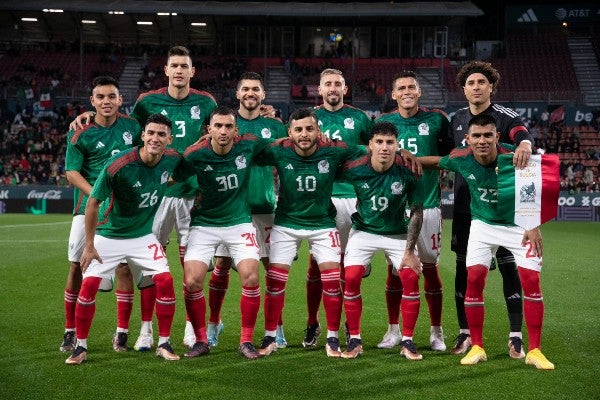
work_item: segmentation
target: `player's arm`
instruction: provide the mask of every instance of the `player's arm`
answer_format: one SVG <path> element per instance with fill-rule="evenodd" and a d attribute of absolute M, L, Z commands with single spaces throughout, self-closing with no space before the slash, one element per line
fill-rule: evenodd
<path fill-rule="evenodd" d="M 415 251 L 423 220 L 423 205 L 412 205 L 410 211 L 411 211 L 409 225 L 408 223 L 407 233 L 406 246 L 400 267 L 403 268 L 410 268 L 418 275 L 420 275 L 422 271 L 422 266 L 419 258 Z"/>
<path fill-rule="evenodd" d="M 95 232 L 98 221 L 99 206 L 100 202 L 95 197 L 89 197 L 86 207 L 85 216 L 85 245 L 80 262 L 82 271 L 83 273 L 94 259 L 101 263 L 103 262 L 97 251 L 94 245 Z"/>
<path fill-rule="evenodd" d="M 69 130 L 71 130 L 82 129 L 84 125 L 89 125 L 93 120 L 97 112 L 93 111 L 86 111 L 79 115 L 71 122 L 69 126 Z"/>
<path fill-rule="evenodd" d="M 440 164 L 439 164 L 441 157 L 439 156 L 424 156 L 422 157 L 417 157 L 418 161 L 422 164 L 423 169 L 440 169 Z"/>
<path fill-rule="evenodd" d="M 522 242 L 522 246 L 526 246 L 526 243 L 529 242 L 531 243 L 531 252 L 537 256 L 541 258 L 543 254 L 543 242 L 540 228 L 537 227 L 527 231 L 526 230 L 523 236 Z"/>
<path fill-rule="evenodd" d="M 79 171 L 71 170 L 66 170 L 66 176 L 69 183 L 79 189 L 83 194 L 88 195 L 91 193 L 92 187 L 87 180 L 83 177 Z"/>

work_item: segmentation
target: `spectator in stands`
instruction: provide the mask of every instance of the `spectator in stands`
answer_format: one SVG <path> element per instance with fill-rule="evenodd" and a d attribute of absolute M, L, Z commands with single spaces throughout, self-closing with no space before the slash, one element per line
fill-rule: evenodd
<path fill-rule="evenodd" d="M 586 167 L 583 176 L 583 180 L 587 186 L 588 188 L 592 186 L 594 182 L 594 175 L 593 171 L 591 167 Z"/>

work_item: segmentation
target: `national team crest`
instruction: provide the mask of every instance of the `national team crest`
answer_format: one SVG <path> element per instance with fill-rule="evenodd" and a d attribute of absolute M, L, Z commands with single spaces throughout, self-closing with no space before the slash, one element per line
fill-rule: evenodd
<path fill-rule="evenodd" d="M 164 184 L 168 182 L 169 177 L 169 173 L 168 171 L 164 171 L 161 176 L 161 184 Z"/>
<path fill-rule="evenodd" d="M 534 182 L 533 182 L 529 185 L 523 185 L 520 190 L 520 199 L 521 203 L 533 203 L 535 202 L 536 194 L 536 188 Z"/>
<path fill-rule="evenodd" d="M 238 170 L 243 169 L 245 169 L 247 166 L 247 161 L 244 155 L 240 155 L 236 157 L 235 162 L 236 166 Z"/>
<path fill-rule="evenodd" d="M 199 107 L 197 106 L 193 106 L 190 110 L 190 115 L 191 119 L 201 119 L 201 111 Z"/>
<path fill-rule="evenodd" d="M 355 121 L 353 120 L 354 119 L 350 117 L 345 119 L 344 120 L 344 128 L 347 129 L 354 129 L 355 127 Z"/>
<path fill-rule="evenodd" d="M 264 138 L 271 138 L 272 134 L 269 128 L 263 128 L 261 131 L 261 136 Z"/>
<path fill-rule="evenodd" d="M 321 160 L 318 164 L 318 169 L 319 173 L 324 174 L 330 173 L 329 172 L 329 164 L 327 160 Z"/>
<path fill-rule="evenodd" d="M 125 144 L 128 145 L 132 145 L 132 136 L 130 132 L 127 131 L 123 133 L 123 139 Z"/>
<path fill-rule="evenodd" d="M 403 190 L 403 186 L 401 182 L 393 182 L 391 186 L 391 191 L 393 195 L 399 195 L 401 194 Z"/>
<path fill-rule="evenodd" d="M 420 123 L 418 127 L 419 135 L 429 135 L 429 131 L 430 129 L 428 124 L 426 123 Z"/>

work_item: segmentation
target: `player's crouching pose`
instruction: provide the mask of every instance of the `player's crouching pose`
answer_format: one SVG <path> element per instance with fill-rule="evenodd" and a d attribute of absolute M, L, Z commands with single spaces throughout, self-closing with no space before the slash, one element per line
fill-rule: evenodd
<path fill-rule="evenodd" d="M 422 360 L 412 339 L 420 307 L 419 279 L 422 269 L 421 262 L 415 252 L 415 248 L 423 220 L 423 205 L 416 187 L 416 178 L 408 168 L 404 167 L 402 157 L 396 154 L 398 147 L 398 133 L 395 125 L 389 122 L 380 122 L 373 125 L 372 136 L 369 142 L 369 154 L 346 162 L 343 168 L 343 177 L 353 184 L 358 199 L 357 212 L 352 216 L 353 224 L 345 254 L 345 279 L 344 304 L 350 339 L 346 350 L 341 354 L 341 358 L 355 358 L 363 352 L 360 330 L 360 324 L 362 309 L 362 300 L 360 288 L 365 268 L 370 262 L 375 252 L 381 249 L 391 261 L 402 282 L 402 329 L 401 354 L 410 360 Z M 404 211 L 408 203 L 411 210 L 410 221 L 406 221 Z"/>
<path fill-rule="evenodd" d="M 445 157 L 420 157 L 423 167 L 437 167 L 454 171 L 462 175 L 468 184 L 471 195 L 471 208 L 472 220 L 466 254 L 467 276 L 467 286 L 465 300 L 465 309 L 472 340 L 472 349 L 461 360 L 461 364 L 469 366 L 488 359 L 483 346 L 484 301 L 483 292 L 492 257 L 500 246 L 505 247 L 515 256 L 524 296 L 524 314 L 529 337 L 529 351 L 525 357 L 526 364 L 533 364 L 539 369 L 554 369 L 554 366 L 540 351 L 544 306 L 540 281 L 540 274 L 542 266 L 542 239 L 539 227 L 531 230 L 526 230 L 503 218 L 497 210 L 497 157 L 499 153 L 509 153 L 514 150 L 514 146 L 498 144 L 499 136 L 494 118 L 487 114 L 478 114 L 470 120 L 466 140 L 467 146 L 458 148 Z"/>
<path fill-rule="evenodd" d="M 159 328 L 159 339 L 156 355 L 167 360 L 178 360 L 179 356 L 175 354 L 169 342 L 169 338 L 175 309 L 175 297 L 172 278 L 167 261 L 161 245 L 152 231 L 152 221 L 171 174 L 181 166 L 182 156 L 174 150 L 165 149 L 172 140 L 170 120 L 159 113 L 149 116 L 142 134 L 143 146 L 119 153 L 109 160 L 94 185 L 87 204 L 85 216 L 86 243 L 81 260 L 83 280 L 75 311 L 76 321 L 77 345 L 71 356 L 66 360 L 66 364 L 79 365 L 87 358 L 87 339 L 95 312 L 95 298 L 102 278 L 113 278 L 117 265 L 124 260 L 128 263 L 139 287 L 155 284 L 157 293 L 156 311 Z"/>

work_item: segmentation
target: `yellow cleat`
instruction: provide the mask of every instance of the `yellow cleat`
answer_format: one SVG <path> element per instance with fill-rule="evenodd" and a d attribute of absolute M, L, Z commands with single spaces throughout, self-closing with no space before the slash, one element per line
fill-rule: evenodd
<path fill-rule="evenodd" d="M 487 361 L 487 356 L 484 349 L 478 345 L 474 345 L 464 358 L 460 360 L 461 365 L 474 365 L 482 361 Z"/>
<path fill-rule="evenodd" d="M 534 349 L 529 351 L 526 356 L 525 362 L 529 365 L 534 365 L 538 369 L 547 370 L 551 370 L 555 369 L 554 364 L 549 361 L 542 353 L 538 347 Z"/>

